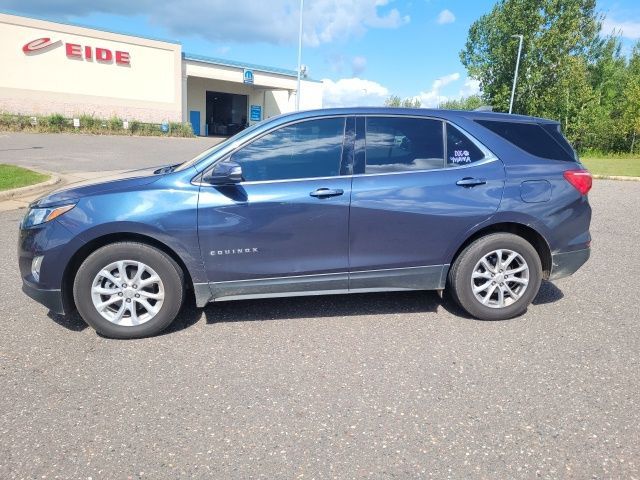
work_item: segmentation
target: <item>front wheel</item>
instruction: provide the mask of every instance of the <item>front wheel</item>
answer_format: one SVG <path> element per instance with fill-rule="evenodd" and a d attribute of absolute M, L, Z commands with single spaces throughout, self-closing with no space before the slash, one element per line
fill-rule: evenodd
<path fill-rule="evenodd" d="M 74 282 L 73 290 L 76 306 L 83 319 L 98 332 L 111 338 L 139 338 L 154 335 L 165 329 L 176 317 L 182 305 L 184 294 L 184 283 L 182 271 L 172 258 L 160 250 L 145 244 L 130 242 L 123 242 L 107 245 L 97 250 L 87 257 L 78 270 Z"/>
<path fill-rule="evenodd" d="M 539 290 L 542 277 L 541 261 L 536 250 L 528 241 L 516 235 L 505 233 L 495 233 L 478 239 L 465 248 L 455 261 L 449 273 L 448 284 L 453 297 L 459 305 L 471 315 L 482 320 L 501 320 L 510 318 L 523 314 Z"/>

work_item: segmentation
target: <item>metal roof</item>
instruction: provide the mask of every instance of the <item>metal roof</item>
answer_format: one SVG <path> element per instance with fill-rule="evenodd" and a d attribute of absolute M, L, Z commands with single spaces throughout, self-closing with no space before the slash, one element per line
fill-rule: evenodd
<path fill-rule="evenodd" d="M 194 54 L 183 52 L 182 56 L 184 60 L 188 60 L 211 64 L 259 71 L 264 72 L 277 74 L 297 78 L 297 74 L 295 70 L 286 69 L 278 67 L 266 66 L 262 65 L 231 60 Z M 312 80 L 307 78 L 305 81 L 320 82 L 316 80 Z"/>

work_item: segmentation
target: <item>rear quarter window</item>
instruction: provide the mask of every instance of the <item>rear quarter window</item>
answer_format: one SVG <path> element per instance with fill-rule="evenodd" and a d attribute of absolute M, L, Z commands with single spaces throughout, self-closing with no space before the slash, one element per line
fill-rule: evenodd
<path fill-rule="evenodd" d="M 542 126 L 546 132 L 554 138 L 558 143 L 574 160 L 578 160 L 577 155 L 575 151 L 571 145 L 562 133 L 559 124 L 543 124 Z"/>
<path fill-rule="evenodd" d="M 572 152 L 567 151 L 566 147 L 561 146 L 552 133 L 548 131 L 539 124 L 535 123 L 484 120 L 476 120 L 476 122 L 500 136 L 514 145 L 531 154 L 542 158 L 567 161 L 576 161 Z M 561 134 L 556 128 L 556 132 L 563 138 Z"/>
<path fill-rule="evenodd" d="M 468 165 L 483 160 L 485 157 L 484 153 L 465 135 L 458 129 L 451 124 L 447 124 L 446 128 L 447 138 L 447 167 L 454 167 Z"/>

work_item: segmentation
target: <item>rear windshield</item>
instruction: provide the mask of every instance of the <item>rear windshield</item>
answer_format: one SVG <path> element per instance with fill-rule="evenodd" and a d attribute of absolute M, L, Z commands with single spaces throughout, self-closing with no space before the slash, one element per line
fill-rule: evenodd
<path fill-rule="evenodd" d="M 543 158 L 568 161 L 575 161 L 575 157 L 571 148 L 558 129 L 556 124 L 551 124 L 543 128 L 540 124 L 534 123 L 512 122 L 485 120 L 476 120 L 476 122 L 487 128 L 508 141 L 525 151 L 533 155 Z M 558 137 L 562 138 L 562 142 L 566 144 L 566 148 L 558 141 Z"/>

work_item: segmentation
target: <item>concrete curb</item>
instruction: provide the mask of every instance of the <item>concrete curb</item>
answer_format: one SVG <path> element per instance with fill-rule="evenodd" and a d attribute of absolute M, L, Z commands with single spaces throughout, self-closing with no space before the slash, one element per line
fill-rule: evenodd
<path fill-rule="evenodd" d="M 35 172 L 50 176 L 48 180 L 37 184 L 21 187 L 0 192 L 0 202 L 17 198 L 29 195 L 36 195 L 40 193 L 44 193 L 49 190 L 51 186 L 58 184 L 61 180 L 60 176 L 54 173 L 33 168 L 25 167 Z"/>
<path fill-rule="evenodd" d="M 593 178 L 598 179 L 612 180 L 631 181 L 640 181 L 640 177 L 626 176 L 615 176 L 597 175 L 593 175 Z"/>

